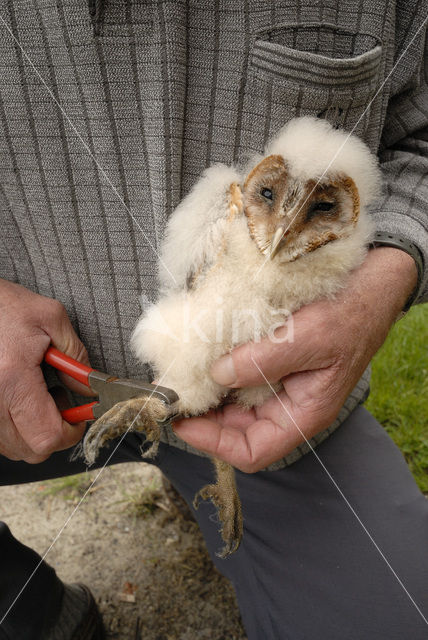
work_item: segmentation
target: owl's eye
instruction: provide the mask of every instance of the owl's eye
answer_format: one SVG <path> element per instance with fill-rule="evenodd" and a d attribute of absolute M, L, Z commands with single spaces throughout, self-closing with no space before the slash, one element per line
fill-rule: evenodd
<path fill-rule="evenodd" d="M 306 222 L 317 216 L 322 214 L 330 212 L 334 207 L 336 203 L 334 202 L 321 201 L 313 203 L 306 215 Z"/>
<path fill-rule="evenodd" d="M 329 211 L 333 208 L 335 203 L 333 202 L 328 202 L 324 201 L 322 202 L 314 203 L 313 210 L 325 212 Z"/>
<path fill-rule="evenodd" d="M 273 193 L 271 189 L 267 188 L 262 188 L 260 192 L 261 195 L 265 198 L 269 200 L 273 200 Z"/>

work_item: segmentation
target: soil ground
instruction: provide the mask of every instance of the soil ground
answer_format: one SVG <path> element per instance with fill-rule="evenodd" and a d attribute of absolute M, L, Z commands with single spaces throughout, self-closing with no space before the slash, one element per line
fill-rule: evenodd
<path fill-rule="evenodd" d="M 90 586 L 105 620 L 109 639 L 122 640 L 216 640 L 246 640 L 232 587 L 215 569 L 206 551 L 203 539 L 195 522 L 182 516 L 166 497 L 158 470 L 142 463 L 133 463 L 105 469 L 77 508 L 97 472 L 25 485 L 0 488 L 1 517 L 9 526 L 15 536 L 41 554 L 47 550 L 68 519 L 73 515 L 46 557 L 64 582 L 82 582 Z"/>

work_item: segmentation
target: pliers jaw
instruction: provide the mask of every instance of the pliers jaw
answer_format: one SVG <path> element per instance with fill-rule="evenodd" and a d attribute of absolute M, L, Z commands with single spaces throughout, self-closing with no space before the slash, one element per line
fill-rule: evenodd
<path fill-rule="evenodd" d="M 162 401 L 166 405 L 172 407 L 178 400 L 178 395 L 171 389 L 139 380 L 123 378 L 118 378 L 93 369 L 88 378 L 89 385 L 99 396 L 98 402 L 93 407 L 93 415 L 96 420 L 119 402 L 127 400 L 139 396 L 155 397 Z"/>
<path fill-rule="evenodd" d="M 139 396 L 156 397 L 171 409 L 164 421 L 168 421 L 178 416 L 178 413 L 174 411 L 174 405 L 179 399 L 177 394 L 171 389 L 136 379 L 119 378 L 103 372 L 98 371 L 81 363 L 50 346 L 45 355 L 45 361 L 55 368 L 65 373 L 94 391 L 99 396 L 98 400 L 85 405 L 74 407 L 61 411 L 62 418 L 71 424 L 99 418 L 119 402 L 125 401 Z"/>

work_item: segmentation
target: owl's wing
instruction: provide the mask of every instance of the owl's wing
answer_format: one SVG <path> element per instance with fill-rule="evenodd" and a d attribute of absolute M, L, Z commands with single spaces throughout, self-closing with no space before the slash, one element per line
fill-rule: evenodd
<path fill-rule="evenodd" d="M 159 276 L 162 289 L 186 289 L 198 273 L 204 272 L 216 261 L 231 214 L 231 202 L 233 207 L 233 197 L 239 199 L 240 190 L 236 186 L 241 176 L 235 168 L 219 164 L 207 169 L 189 193 L 171 215 L 166 227 L 165 237 L 162 244 L 159 265 Z"/>

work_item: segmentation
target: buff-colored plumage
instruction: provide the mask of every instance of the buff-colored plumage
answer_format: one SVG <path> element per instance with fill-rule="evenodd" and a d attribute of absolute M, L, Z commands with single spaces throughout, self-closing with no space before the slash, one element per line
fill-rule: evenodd
<path fill-rule="evenodd" d="M 173 388 L 179 395 L 177 412 L 189 416 L 201 414 L 223 402 L 230 390 L 214 382 L 209 372 L 216 359 L 236 346 L 268 335 L 299 307 L 320 298 L 332 296 L 345 285 L 349 272 L 363 262 L 372 230 L 366 207 L 378 196 L 380 180 L 376 160 L 359 139 L 331 127 L 326 121 L 300 117 L 290 122 L 268 146 L 264 155 L 254 159 L 245 169 L 216 165 L 208 169 L 171 216 L 167 226 L 159 263 L 160 294 L 158 302 L 150 307 L 140 319 L 133 335 L 132 346 L 141 361 L 149 362 L 162 385 Z M 227 485 L 231 495 L 232 469 L 223 463 L 216 463 L 220 482 L 200 492 L 203 498 L 212 498 L 223 516 L 226 553 L 235 549 L 241 534 L 242 522 L 235 494 L 229 508 L 225 503 L 229 498 L 214 488 Z M 259 405 L 274 392 L 268 385 L 234 391 L 234 400 L 245 407 Z M 94 433 L 99 433 L 100 426 L 94 425 Z"/>

